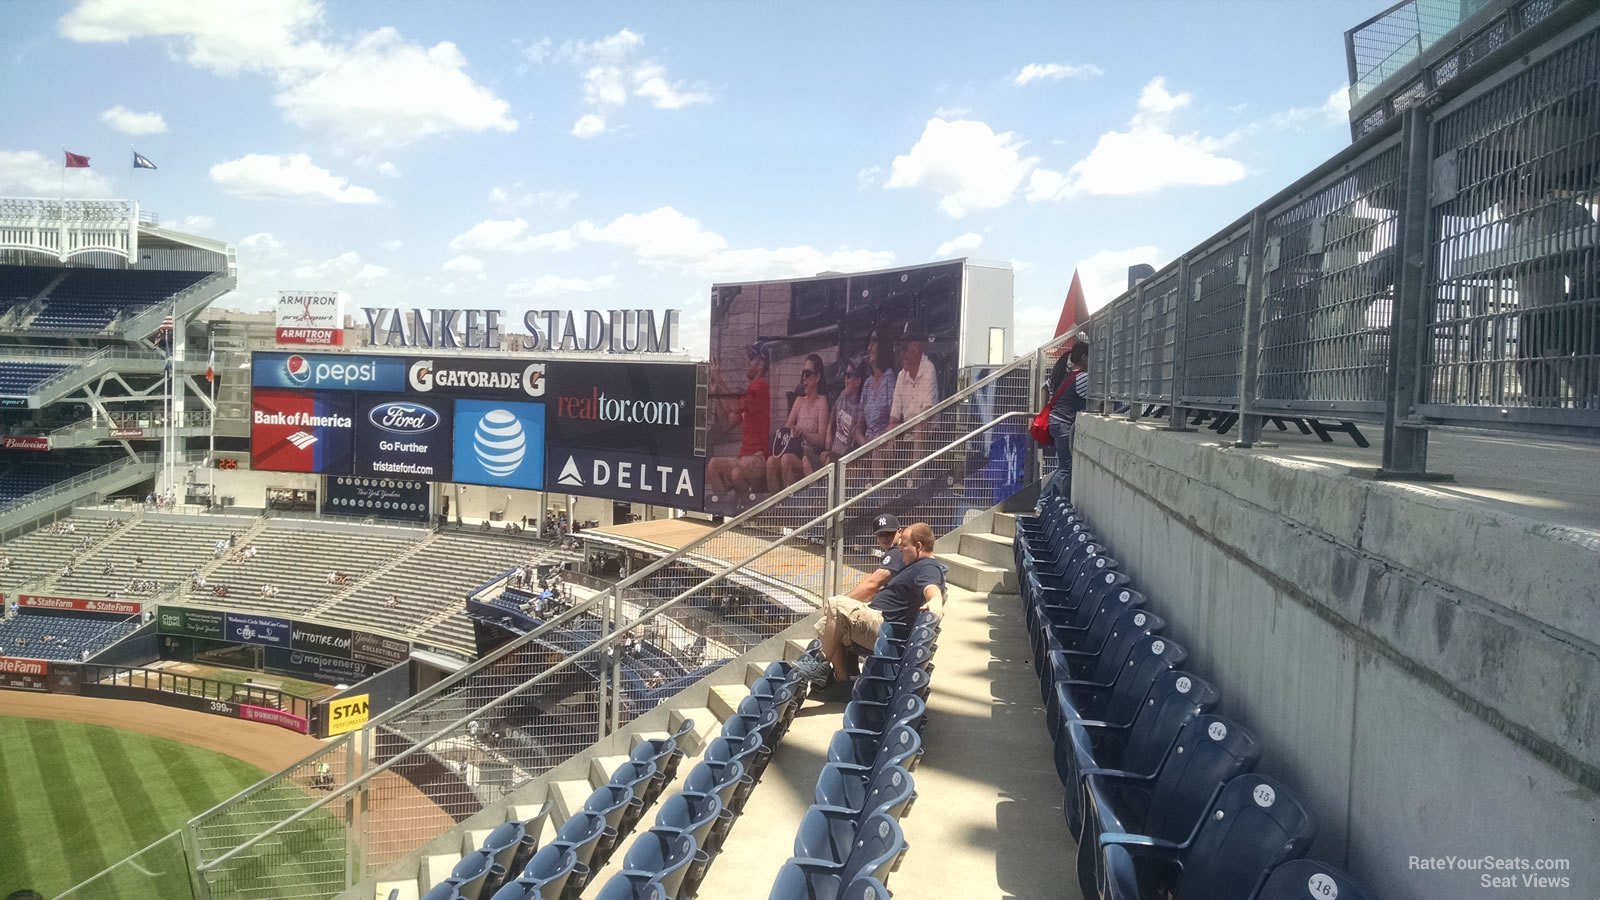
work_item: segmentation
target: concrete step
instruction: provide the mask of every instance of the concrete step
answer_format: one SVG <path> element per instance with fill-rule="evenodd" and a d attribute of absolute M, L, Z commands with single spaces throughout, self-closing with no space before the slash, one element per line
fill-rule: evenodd
<path fill-rule="evenodd" d="M 420 894 L 417 880 L 409 880 L 407 881 L 381 881 L 376 884 L 373 896 L 375 900 L 391 900 L 392 892 L 399 891 L 398 895 L 394 896 L 393 900 L 419 900 Z"/>
<path fill-rule="evenodd" d="M 663 731 L 654 731 L 631 734 L 630 738 L 630 749 L 636 749 L 642 744 L 649 740 L 665 740 L 671 737 L 670 733 Z"/>
<path fill-rule="evenodd" d="M 615 771 L 623 765 L 631 761 L 627 755 L 617 755 L 613 756 L 598 756 L 590 758 L 589 781 L 592 790 L 610 783 Z"/>
<path fill-rule="evenodd" d="M 991 516 L 991 533 L 1009 538 L 1015 537 L 1015 529 L 1016 515 L 1012 513 L 993 512 Z"/>
<path fill-rule="evenodd" d="M 721 722 L 712 710 L 706 707 L 674 709 L 669 716 L 669 728 L 674 734 L 680 729 L 685 720 L 693 720 L 693 730 L 683 738 L 682 743 L 687 754 L 692 757 L 701 754 L 708 743 L 720 734 Z"/>
<path fill-rule="evenodd" d="M 805 654 L 806 650 L 809 645 L 811 638 L 805 639 L 792 639 L 786 642 L 784 649 L 784 659 L 788 661 L 794 660 Z"/>
<path fill-rule="evenodd" d="M 449 877 L 455 867 L 461 860 L 461 854 L 434 854 L 423 857 L 420 863 L 417 885 L 426 885 L 429 890 Z"/>
<path fill-rule="evenodd" d="M 738 706 L 749 694 L 749 688 L 738 685 L 719 685 L 709 689 L 707 704 L 720 721 L 725 721 L 735 714 Z"/>
<path fill-rule="evenodd" d="M 977 533 L 968 533 L 960 535 L 959 550 L 962 555 L 968 556 L 993 566 L 1004 568 L 1014 565 L 1013 544 L 1010 538 L 993 534 Z"/>
<path fill-rule="evenodd" d="M 575 779 L 550 782 L 548 790 L 552 800 L 551 825 L 558 827 L 563 824 L 584 806 L 595 787 L 587 781 Z"/>
<path fill-rule="evenodd" d="M 1019 590 L 1015 571 L 1008 567 L 999 567 L 959 554 L 944 554 L 937 558 L 949 568 L 949 581 L 953 584 L 980 594 L 987 594 L 992 592 L 1015 593 Z"/>
<path fill-rule="evenodd" d="M 472 853 L 481 847 L 488 838 L 493 829 L 485 828 L 483 829 L 471 829 L 465 832 L 462 851 L 464 856 Z"/>

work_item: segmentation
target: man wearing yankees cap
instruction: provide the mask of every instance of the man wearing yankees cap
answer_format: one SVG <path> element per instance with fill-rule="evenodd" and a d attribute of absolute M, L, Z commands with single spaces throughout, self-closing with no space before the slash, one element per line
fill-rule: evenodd
<path fill-rule="evenodd" d="M 846 652 L 850 644 L 869 650 L 876 640 L 879 628 L 887 620 L 908 626 L 922 608 L 929 610 L 936 616 L 941 616 L 944 596 L 944 567 L 933 559 L 933 531 L 926 523 L 916 523 L 903 529 L 894 515 L 881 514 L 872 521 L 880 552 L 877 569 L 864 577 L 849 593 L 825 599 L 817 627 L 821 643 L 821 658 L 803 655 L 795 665 L 817 688 L 849 677 L 856 661 L 853 655 Z"/>

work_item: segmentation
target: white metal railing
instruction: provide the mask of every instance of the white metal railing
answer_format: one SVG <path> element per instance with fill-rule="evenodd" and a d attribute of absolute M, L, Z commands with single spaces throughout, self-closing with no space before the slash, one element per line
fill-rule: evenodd
<path fill-rule="evenodd" d="M 142 338 L 154 333 L 168 314 L 179 318 L 193 310 L 188 308 L 189 301 L 199 294 L 212 291 L 219 282 L 228 280 L 234 277 L 231 271 L 218 271 L 209 274 L 192 285 L 166 298 L 131 317 L 117 328 L 116 332 L 137 338 Z"/>
<path fill-rule="evenodd" d="M 0 505 L 0 514 L 18 511 L 28 506 L 46 502 L 54 497 L 80 489 L 94 482 L 108 477 L 133 465 L 156 465 L 158 453 L 146 451 L 110 463 Z"/>

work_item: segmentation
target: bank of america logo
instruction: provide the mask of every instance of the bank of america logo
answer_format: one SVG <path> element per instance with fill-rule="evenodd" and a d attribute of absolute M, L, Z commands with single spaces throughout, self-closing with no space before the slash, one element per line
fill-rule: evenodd
<path fill-rule="evenodd" d="M 317 437 L 306 431 L 299 431 L 289 436 L 287 440 L 298 448 L 302 450 L 306 449 L 318 441 Z"/>
<path fill-rule="evenodd" d="M 583 487 L 584 484 L 573 456 L 569 456 L 557 479 L 558 484 L 570 486 Z"/>

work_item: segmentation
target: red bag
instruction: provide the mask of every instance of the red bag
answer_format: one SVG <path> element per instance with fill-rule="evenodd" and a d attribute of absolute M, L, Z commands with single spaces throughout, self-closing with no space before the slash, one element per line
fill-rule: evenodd
<path fill-rule="evenodd" d="M 1030 424 L 1029 432 L 1033 439 L 1042 446 L 1049 447 L 1053 444 L 1049 431 L 1050 416 L 1054 406 L 1067 386 L 1073 381 L 1075 370 L 1069 372 L 1050 400 L 1039 413 L 1035 416 Z"/>

